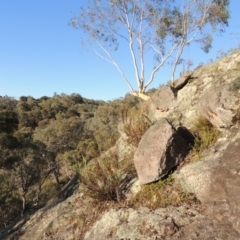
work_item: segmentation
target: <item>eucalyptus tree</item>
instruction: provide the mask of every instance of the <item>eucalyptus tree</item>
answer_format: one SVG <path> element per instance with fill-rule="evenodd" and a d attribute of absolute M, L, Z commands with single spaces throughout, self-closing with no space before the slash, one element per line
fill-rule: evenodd
<path fill-rule="evenodd" d="M 228 8 L 229 0 L 88 0 L 88 2 L 81 7 L 79 14 L 71 19 L 70 23 L 73 27 L 83 30 L 83 35 L 82 42 L 86 44 L 92 44 L 93 51 L 101 58 L 115 66 L 123 78 L 130 89 L 131 94 L 139 96 L 146 99 L 145 92 L 147 88 L 154 80 L 156 74 L 163 65 L 170 59 L 172 63 L 171 84 L 174 87 L 174 78 L 177 66 L 181 61 L 181 57 L 185 47 L 194 42 L 200 44 L 204 51 L 208 51 L 211 46 L 214 31 L 222 31 L 228 23 L 229 13 Z M 114 53 L 119 49 L 120 44 L 124 44 L 124 41 L 127 44 L 132 62 L 136 80 L 138 87 L 138 92 L 135 91 L 131 81 L 126 75 Z M 153 60 L 152 70 L 148 77 L 146 71 L 148 65 L 147 56 L 151 56 Z"/>
<path fill-rule="evenodd" d="M 32 143 L 27 141 L 24 143 L 24 147 L 21 148 L 16 151 L 17 160 L 13 163 L 11 171 L 11 173 L 14 177 L 14 184 L 18 190 L 18 194 L 21 196 L 22 202 L 22 208 L 21 215 L 22 217 L 24 213 L 26 208 L 27 200 L 27 195 L 37 182 L 39 173 L 37 167 L 39 163 L 35 151 L 32 147 Z"/>

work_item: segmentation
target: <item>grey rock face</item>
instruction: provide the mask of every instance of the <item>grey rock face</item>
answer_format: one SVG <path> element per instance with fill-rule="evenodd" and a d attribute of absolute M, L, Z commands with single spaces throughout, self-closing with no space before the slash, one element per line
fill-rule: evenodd
<path fill-rule="evenodd" d="M 187 72 L 182 76 L 178 79 L 177 80 L 174 84 L 174 88 L 177 90 L 179 90 L 183 88 L 188 82 L 191 78 L 193 74 L 193 72 L 189 71 L 191 72 Z"/>
<path fill-rule="evenodd" d="M 75 226 L 81 226 L 81 221 L 83 221 L 81 218 L 82 213 L 81 204 L 79 200 L 81 195 L 78 193 L 74 194 L 64 201 L 59 203 L 54 206 L 47 206 L 41 209 L 34 214 L 29 216 L 29 220 L 26 220 L 25 224 L 20 222 L 19 225 L 14 226 L 12 234 L 0 235 L 0 240 L 11 240 L 15 239 L 20 240 L 31 240 L 29 239 L 38 240 L 47 240 L 51 239 L 66 240 L 74 240 L 79 239 L 81 232 L 81 227 L 76 228 Z"/>
<path fill-rule="evenodd" d="M 166 208 L 156 209 L 154 212 L 147 208 L 141 208 L 137 210 L 131 209 L 132 208 L 118 210 L 112 209 L 104 214 L 99 221 L 96 222 L 89 232 L 85 236 L 84 240 L 100 240 L 104 239 L 111 240 L 118 240 L 122 239 L 135 240 L 172 239 L 177 239 L 178 232 L 181 227 L 188 225 L 194 221 L 198 221 L 204 217 L 194 209 L 188 209 L 184 207 L 174 208 L 175 207 L 170 207 Z"/>
<path fill-rule="evenodd" d="M 239 110 L 240 96 L 239 92 L 240 88 L 240 78 L 236 78 L 231 84 L 223 86 L 218 87 L 212 86 L 207 92 L 200 100 L 198 105 L 199 111 L 203 115 L 214 125 L 218 127 L 229 127 L 233 125 L 239 118 Z"/>
<path fill-rule="evenodd" d="M 179 183 L 183 186 L 183 188 L 195 193 L 197 196 L 206 207 L 204 214 L 208 220 L 212 225 L 205 229 L 205 236 L 214 237 L 219 237 L 219 239 L 240 239 L 240 207 L 239 203 L 240 199 L 240 134 L 237 134 L 231 141 L 219 143 L 203 157 L 202 161 L 190 164 L 183 167 L 178 173 L 174 174 Z M 194 226 L 195 229 L 199 228 L 202 223 Z M 189 236 L 189 231 L 185 229 L 186 236 Z M 196 237 L 191 239 L 198 239 Z M 203 234 L 198 236 L 204 236 Z"/>
<path fill-rule="evenodd" d="M 134 162 L 140 182 L 144 184 L 156 181 L 167 174 L 170 170 L 176 166 L 183 160 L 186 155 L 188 151 L 188 146 L 186 142 L 168 122 L 166 119 L 162 119 L 157 122 L 145 133 L 140 142 L 134 156 Z"/>
<path fill-rule="evenodd" d="M 232 227 L 231 223 L 227 222 L 222 222 L 218 220 L 214 220 L 210 218 L 205 218 L 203 219 L 195 222 L 181 229 L 178 233 L 179 238 L 173 238 L 171 239 L 186 240 L 190 239 L 193 240 L 218 240 L 236 240 L 240 239 L 240 234 L 234 229 Z"/>
<path fill-rule="evenodd" d="M 176 105 L 176 97 L 172 89 L 168 86 L 165 86 L 158 90 L 157 90 L 151 98 L 152 103 L 158 111 L 165 112 L 172 108 L 174 108 Z"/>

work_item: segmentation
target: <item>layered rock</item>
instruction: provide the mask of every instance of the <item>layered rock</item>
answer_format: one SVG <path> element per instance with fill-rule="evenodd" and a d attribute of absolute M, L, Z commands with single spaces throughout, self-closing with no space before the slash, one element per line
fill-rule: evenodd
<path fill-rule="evenodd" d="M 240 77 L 239 77 L 227 85 L 217 87 L 213 86 L 202 96 L 199 102 L 198 107 L 199 112 L 208 119 L 214 125 L 221 128 L 223 127 L 225 128 L 233 126 L 240 118 L 239 116 L 240 112 Z"/>

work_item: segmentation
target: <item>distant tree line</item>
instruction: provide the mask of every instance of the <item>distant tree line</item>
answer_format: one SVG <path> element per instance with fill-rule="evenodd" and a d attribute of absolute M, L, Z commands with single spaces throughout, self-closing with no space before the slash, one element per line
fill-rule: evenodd
<path fill-rule="evenodd" d="M 34 209 L 45 205 L 47 201 L 57 194 L 62 188 L 78 171 L 86 163 L 95 158 L 115 144 L 119 136 L 117 128 L 121 115 L 122 109 L 136 106 L 139 102 L 138 98 L 128 95 L 123 99 L 119 99 L 107 102 L 87 99 L 78 94 L 67 95 L 65 94 L 54 94 L 53 97 L 42 97 L 38 99 L 28 96 L 22 96 L 19 100 L 6 96 L 0 97 L 0 229 L 4 228 L 15 219 Z"/>

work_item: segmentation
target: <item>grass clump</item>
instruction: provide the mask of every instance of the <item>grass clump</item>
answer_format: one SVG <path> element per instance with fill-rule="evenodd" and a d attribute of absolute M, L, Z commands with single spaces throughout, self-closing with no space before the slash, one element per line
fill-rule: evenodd
<path fill-rule="evenodd" d="M 200 160 L 200 157 L 203 151 L 207 149 L 215 143 L 219 137 L 220 137 L 221 133 L 216 127 L 212 125 L 210 121 L 204 117 L 200 116 L 196 119 L 196 120 L 193 127 L 191 131 L 194 136 L 195 139 L 193 148 L 191 152 L 190 153 L 191 161 L 196 161 Z"/>
<path fill-rule="evenodd" d="M 135 175 L 135 171 L 131 160 L 131 156 L 124 157 L 120 162 L 118 152 L 112 151 L 103 157 L 92 160 L 86 167 L 82 170 L 80 179 L 84 193 L 88 196 L 95 200 L 100 201 L 119 201 L 123 199 L 126 188 L 131 178 Z"/>
<path fill-rule="evenodd" d="M 143 114 L 139 108 L 133 108 L 131 109 L 126 109 L 122 110 L 122 121 L 124 125 L 123 129 L 127 137 L 127 142 L 131 144 L 136 147 L 137 147 L 141 139 L 144 134 L 153 124 L 153 122 L 149 119 L 147 115 Z"/>
<path fill-rule="evenodd" d="M 146 207 L 153 209 L 162 208 L 164 208 L 168 206 L 179 206 L 183 204 L 184 203 L 190 203 L 197 202 L 195 195 L 188 193 L 182 191 L 175 183 L 174 179 L 171 175 L 166 178 L 155 183 L 147 184 L 148 185 L 143 185 L 141 191 L 131 198 L 129 203 L 131 207 L 138 208 L 143 206 Z"/>

